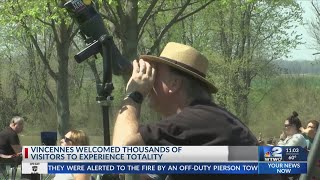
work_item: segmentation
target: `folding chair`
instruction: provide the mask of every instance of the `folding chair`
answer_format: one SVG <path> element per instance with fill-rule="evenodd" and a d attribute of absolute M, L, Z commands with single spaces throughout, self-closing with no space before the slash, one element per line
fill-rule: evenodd
<path fill-rule="evenodd" d="M 41 132 L 41 143 L 42 145 L 51 146 L 56 146 L 57 140 L 57 132 Z"/>

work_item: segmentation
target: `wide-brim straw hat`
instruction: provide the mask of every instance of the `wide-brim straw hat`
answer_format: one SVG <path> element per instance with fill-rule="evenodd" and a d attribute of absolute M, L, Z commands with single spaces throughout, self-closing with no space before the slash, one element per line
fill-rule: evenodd
<path fill-rule="evenodd" d="M 170 66 L 182 71 L 190 75 L 204 83 L 209 89 L 212 93 L 216 93 L 218 90 L 213 84 L 206 79 L 207 72 L 208 68 L 208 59 L 198 51 L 195 49 L 189 46 L 182 44 L 173 42 L 169 42 L 165 47 L 161 53 L 159 57 L 155 56 L 147 55 L 141 55 L 140 58 L 143 59 L 156 62 L 158 63 L 162 63 Z"/>

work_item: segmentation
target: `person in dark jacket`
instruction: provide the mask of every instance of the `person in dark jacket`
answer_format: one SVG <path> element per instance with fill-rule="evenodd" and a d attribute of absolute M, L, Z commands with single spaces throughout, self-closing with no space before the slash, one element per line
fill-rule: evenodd
<path fill-rule="evenodd" d="M 133 70 L 132 75 L 126 87 L 127 96 L 123 99 L 123 105 L 117 117 L 114 128 L 113 139 L 113 145 L 121 146 L 134 145 L 154 145 L 159 146 L 163 145 L 196 146 L 254 146 L 258 145 L 258 141 L 250 130 L 235 116 L 212 101 L 211 94 L 218 91 L 216 87 L 206 78 L 208 66 L 208 59 L 195 49 L 189 46 L 173 42 L 169 42 L 165 47 L 160 56 L 142 55 L 139 61 L 133 61 Z M 248 180 L 255 179 L 277 179 L 277 177 L 258 175 L 245 176 L 237 175 L 169 175 L 165 179 L 225 179 L 244 179 Z M 162 115 L 162 120 L 157 122 L 144 125 L 139 124 L 142 101 L 147 98 L 149 101 L 149 106 Z"/>

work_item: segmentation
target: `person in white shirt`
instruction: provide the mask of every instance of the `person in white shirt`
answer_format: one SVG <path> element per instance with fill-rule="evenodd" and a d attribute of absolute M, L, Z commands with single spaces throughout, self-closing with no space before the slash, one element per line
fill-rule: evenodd
<path fill-rule="evenodd" d="M 298 118 L 298 114 L 295 110 L 292 115 L 285 120 L 284 125 L 284 130 L 282 134 L 280 136 L 280 140 L 277 145 L 280 146 L 301 146 L 302 148 L 306 148 L 307 144 L 307 143 L 304 137 L 301 133 L 300 129 L 302 126 L 300 119 Z"/>

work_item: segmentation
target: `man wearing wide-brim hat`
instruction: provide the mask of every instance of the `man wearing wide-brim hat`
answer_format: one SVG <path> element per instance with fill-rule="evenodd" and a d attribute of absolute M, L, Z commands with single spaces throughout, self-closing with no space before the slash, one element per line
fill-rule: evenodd
<path fill-rule="evenodd" d="M 165 47 L 159 57 L 155 56 L 145 55 L 140 56 L 140 60 L 133 61 L 133 72 L 126 89 L 127 95 L 123 101 L 123 105 L 117 117 L 114 129 L 113 140 L 113 145 L 121 146 L 126 145 L 195 145 L 199 146 L 204 145 L 210 146 L 217 145 L 240 146 L 257 145 L 257 140 L 248 128 L 244 125 L 234 115 L 214 104 L 211 98 L 211 94 L 217 92 L 217 88 L 206 78 L 208 67 L 208 62 L 207 58 L 195 49 L 189 46 L 177 43 L 169 42 Z M 150 107 L 162 115 L 162 120 L 150 124 L 142 125 L 139 124 L 141 108 L 141 104 L 144 99 L 148 99 Z M 206 175 L 199 176 L 185 175 L 176 176 L 172 175 L 168 179 L 210 179 L 222 177 L 221 175 L 212 176 Z M 245 176 L 244 179 L 265 179 L 261 176 Z M 224 179 L 238 179 L 242 177 L 240 175 L 224 177 Z"/>

